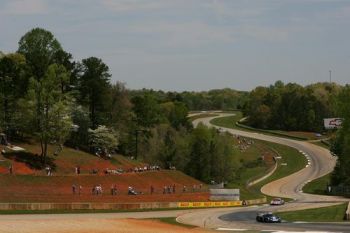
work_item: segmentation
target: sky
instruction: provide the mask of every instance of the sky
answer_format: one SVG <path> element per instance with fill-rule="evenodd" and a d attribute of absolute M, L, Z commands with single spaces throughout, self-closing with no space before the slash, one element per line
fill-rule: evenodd
<path fill-rule="evenodd" d="M 156 90 L 161 89 L 167 91 L 197 91 L 224 88 L 230 88 L 249 91 L 257 86 L 268 86 L 278 80 L 285 82 L 294 82 L 304 85 L 312 83 L 329 81 L 331 69 L 332 80 L 340 84 L 350 83 L 350 0 L 0 0 L 0 51 L 7 53 L 16 51 L 21 37 L 32 28 L 39 27 L 51 31 L 61 44 L 64 50 L 72 54 L 76 61 L 93 56 L 100 58 L 109 66 L 112 77 L 111 82 L 122 81 L 129 89 L 151 88 Z"/>

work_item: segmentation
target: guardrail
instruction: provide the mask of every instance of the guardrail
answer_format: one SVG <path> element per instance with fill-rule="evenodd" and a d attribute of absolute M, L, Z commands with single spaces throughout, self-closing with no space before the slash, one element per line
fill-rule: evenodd
<path fill-rule="evenodd" d="M 140 209 L 147 210 L 157 209 L 190 208 L 217 207 L 228 207 L 259 204 L 266 203 L 266 197 L 252 200 L 232 201 L 219 201 L 211 202 L 213 201 L 199 202 L 154 202 L 132 203 L 0 203 L 0 210 L 136 210 Z"/>

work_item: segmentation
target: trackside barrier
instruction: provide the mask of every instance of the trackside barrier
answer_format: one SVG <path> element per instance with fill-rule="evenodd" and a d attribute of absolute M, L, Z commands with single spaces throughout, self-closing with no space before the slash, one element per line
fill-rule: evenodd
<path fill-rule="evenodd" d="M 179 208 L 192 208 L 215 207 L 223 207 L 242 206 L 244 201 L 244 204 L 249 205 L 266 203 L 266 198 L 261 198 L 261 199 L 241 201 L 226 201 L 204 202 L 155 202 L 133 203 L 0 203 L 0 210 L 125 210 L 148 209 L 156 209 Z"/>
<path fill-rule="evenodd" d="M 252 205 L 266 203 L 267 201 L 266 197 L 264 197 L 264 198 L 252 200 L 231 201 L 222 201 L 202 202 L 178 202 L 178 207 L 181 208 L 199 208 L 218 207 L 231 207 L 247 205 Z"/>
<path fill-rule="evenodd" d="M 345 220 L 349 221 L 350 219 L 350 203 L 349 201 L 348 205 L 345 216 Z"/>
<path fill-rule="evenodd" d="M 0 210 L 126 210 L 147 209 L 173 208 L 177 208 L 178 205 L 177 202 L 147 202 L 145 203 L 0 203 Z"/>

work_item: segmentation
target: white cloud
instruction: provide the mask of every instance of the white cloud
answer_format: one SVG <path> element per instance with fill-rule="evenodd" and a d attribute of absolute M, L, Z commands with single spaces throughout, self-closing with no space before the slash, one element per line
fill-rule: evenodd
<path fill-rule="evenodd" d="M 4 7 L 1 11 L 2 13 L 6 14 L 23 15 L 40 14 L 47 13 L 48 11 L 48 7 L 45 1 L 43 0 L 10 0 Z"/>

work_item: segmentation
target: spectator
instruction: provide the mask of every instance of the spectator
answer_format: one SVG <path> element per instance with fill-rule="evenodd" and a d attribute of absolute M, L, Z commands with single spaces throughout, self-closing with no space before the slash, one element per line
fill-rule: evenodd
<path fill-rule="evenodd" d="M 72 186 L 72 192 L 75 196 L 76 192 L 76 185 L 74 183 Z"/>
<path fill-rule="evenodd" d="M 13 165 L 11 163 L 8 169 L 9 169 L 9 174 L 13 174 Z"/>

